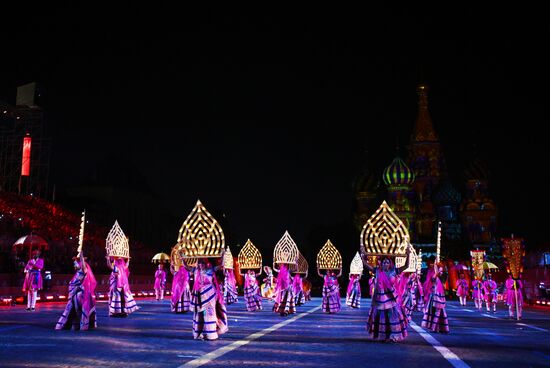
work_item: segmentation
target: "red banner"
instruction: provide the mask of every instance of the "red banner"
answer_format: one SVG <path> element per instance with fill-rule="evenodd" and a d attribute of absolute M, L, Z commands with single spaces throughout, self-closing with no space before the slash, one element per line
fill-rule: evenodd
<path fill-rule="evenodd" d="M 31 149 L 31 137 L 27 135 L 27 136 L 24 137 L 23 142 L 22 167 L 21 165 L 21 176 L 28 176 L 30 175 L 30 171 Z"/>

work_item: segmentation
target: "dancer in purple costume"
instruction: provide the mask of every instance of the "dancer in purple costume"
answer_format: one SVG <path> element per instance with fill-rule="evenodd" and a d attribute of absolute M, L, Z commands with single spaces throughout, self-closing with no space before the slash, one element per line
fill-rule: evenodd
<path fill-rule="evenodd" d="M 447 333 L 449 332 L 449 324 L 445 307 L 446 306 L 445 291 L 442 283 L 440 279 L 441 269 L 436 266 L 428 271 L 427 277 L 424 283 L 424 287 L 425 303 L 424 314 L 421 326 L 434 332 Z"/>
<path fill-rule="evenodd" d="M 171 304 L 171 311 L 175 313 L 184 313 L 190 311 L 190 305 L 191 297 L 189 279 L 189 273 L 186 268 L 182 266 L 176 271 L 175 271 L 173 266 L 171 266 L 171 271 L 173 275 L 172 287 Z"/>
<path fill-rule="evenodd" d="M 95 302 L 94 296 L 97 283 L 91 268 L 85 260 L 82 250 L 79 257 L 73 257 L 76 272 L 69 284 L 69 294 L 66 307 L 57 323 L 55 327 L 56 330 L 67 330 L 71 329 L 78 330 L 87 330 L 97 328 Z"/>
<path fill-rule="evenodd" d="M 408 336 L 407 327 L 407 319 L 403 314 L 401 306 L 397 303 L 397 293 L 395 287 L 397 280 L 397 276 L 401 269 L 406 268 L 407 263 L 400 269 L 395 268 L 390 257 L 384 257 L 378 260 L 378 267 L 373 267 L 368 263 L 366 255 L 362 253 L 362 259 L 366 268 L 374 274 L 374 287 L 371 306 L 369 313 L 367 324 L 367 330 L 373 339 L 384 338 L 385 341 L 397 342 L 403 340 Z"/>
<path fill-rule="evenodd" d="M 262 310 L 262 296 L 261 296 L 257 280 L 257 276 L 258 276 L 254 270 L 248 269 L 245 275 L 244 294 L 246 307 L 247 311 L 257 311 Z"/>

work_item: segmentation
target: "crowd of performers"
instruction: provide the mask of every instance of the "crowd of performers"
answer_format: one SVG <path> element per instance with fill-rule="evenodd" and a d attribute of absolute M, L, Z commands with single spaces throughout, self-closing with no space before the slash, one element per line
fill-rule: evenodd
<path fill-rule="evenodd" d="M 491 313 L 495 313 L 498 299 L 498 286 L 491 273 L 486 273 L 485 280 L 475 277 L 471 284 L 471 298 L 473 299 L 475 308 L 480 311 L 483 311 L 483 304 L 485 303 L 486 312 Z M 523 282 L 519 279 L 515 280 L 510 274 L 504 285 L 503 296 L 503 300 L 508 307 L 509 317 L 514 318 L 521 319 L 522 315 L 523 297 Z M 464 273 L 459 273 L 459 278 L 457 281 L 457 288 L 456 293 L 461 305 L 466 306 L 470 288 L 469 283 Z"/>
<path fill-rule="evenodd" d="M 430 267 L 423 284 L 416 272 L 408 273 L 396 268 L 391 257 L 381 257 L 374 267 L 363 258 L 364 265 L 371 275 L 369 286 L 372 300 L 367 320 L 367 331 L 372 338 L 395 342 L 405 339 L 414 311 L 422 313 L 422 327 L 433 332 L 448 333 L 450 329 L 445 307 L 446 303 L 445 292 L 442 280 L 442 269 L 436 266 Z M 237 286 L 233 269 L 224 269 L 220 258 L 199 258 L 193 267 L 185 263 L 176 270 L 172 265 L 170 270 L 173 275 L 170 304 L 172 313 L 193 312 L 192 329 L 194 339 L 213 340 L 228 331 L 227 305 L 234 303 L 238 300 Z M 296 313 L 296 307 L 305 304 L 310 298 L 311 285 L 302 274 L 291 272 L 287 264 L 280 264 L 276 278 L 271 267 L 264 266 L 265 277 L 260 288 L 258 280 L 262 270 L 244 270 L 244 298 L 246 310 L 250 312 L 261 311 L 263 298 L 273 301 L 272 311 L 283 316 Z M 67 304 L 55 327 L 59 329 L 87 330 L 97 327 L 95 300 L 96 281 L 92 270 L 82 252 L 73 258 L 75 273 L 69 284 L 69 294 Z M 129 259 L 117 257 L 107 257 L 107 263 L 110 270 L 108 311 L 110 317 L 125 317 L 139 309 L 132 295 L 129 283 Z M 41 269 L 45 266 L 39 251 L 35 250 L 25 269 L 23 291 L 27 293 L 27 310 L 34 311 L 38 291 L 42 288 Z M 323 279 L 321 312 L 332 314 L 340 312 L 340 287 L 336 270 L 327 270 L 324 274 L 318 272 Z M 477 309 L 482 310 L 484 300 L 488 312 L 496 310 L 497 284 L 488 273 L 485 280 L 474 279 L 471 286 L 471 296 Z M 509 308 L 509 316 L 521 318 L 523 299 L 522 295 L 523 283 L 510 277 L 505 283 L 506 295 L 504 299 Z M 351 308 L 360 308 L 361 291 L 359 274 L 350 274 L 346 297 L 346 305 Z M 166 278 L 166 274 L 161 263 L 155 273 L 155 300 L 163 300 Z M 470 291 L 470 286 L 463 274 L 459 274 L 456 293 L 461 305 L 465 305 Z"/>

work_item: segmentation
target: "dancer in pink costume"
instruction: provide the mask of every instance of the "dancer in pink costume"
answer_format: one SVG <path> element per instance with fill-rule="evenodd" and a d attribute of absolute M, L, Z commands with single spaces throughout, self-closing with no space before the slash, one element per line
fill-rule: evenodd
<path fill-rule="evenodd" d="M 409 323 L 412 318 L 412 312 L 416 309 L 418 300 L 417 295 L 418 282 L 417 275 L 414 271 L 413 273 L 403 273 L 399 281 L 398 288 L 398 304 L 403 308 L 403 312 L 406 316 Z"/>
<path fill-rule="evenodd" d="M 273 307 L 273 311 L 280 314 L 282 316 L 287 316 L 288 314 L 292 314 L 296 312 L 295 307 L 295 299 L 291 280 L 290 275 L 287 264 L 280 264 L 279 275 L 278 273 L 277 280 L 275 290 L 275 302 Z"/>
<path fill-rule="evenodd" d="M 416 302 L 416 311 L 423 312 L 424 310 L 424 293 L 423 286 L 420 280 L 420 273 L 417 273 L 415 282 L 414 291 Z"/>
<path fill-rule="evenodd" d="M 263 279 L 263 283 L 261 286 L 261 294 L 263 298 L 267 298 L 269 301 L 273 301 L 275 297 L 275 287 L 276 281 L 273 275 L 273 273 L 272 269 L 268 266 L 264 266 L 264 272 L 266 273 L 266 277 Z"/>
<path fill-rule="evenodd" d="M 293 283 L 292 285 L 295 298 L 295 304 L 296 306 L 300 306 L 304 304 L 305 302 L 305 296 L 303 286 L 303 281 L 301 276 L 298 272 L 293 277 Z"/>
<path fill-rule="evenodd" d="M 475 306 L 478 310 L 482 310 L 483 298 L 483 285 L 481 281 L 475 278 L 472 282 L 472 297 L 474 301 Z"/>
<path fill-rule="evenodd" d="M 257 311 L 262 310 L 262 296 L 261 296 L 257 280 L 257 276 L 254 270 L 248 269 L 245 275 L 244 294 L 246 307 L 247 311 Z"/>
<path fill-rule="evenodd" d="M 324 281 L 323 289 L 322 294 L 322 311 L 326 313 L 335 313 L 339 312 L 341 308 L 340 293 L 340 289 L 337 278 L 336 273 L 332 270 L 328 270 L 324 276 L 318 271 L 319 276 L 323 277 Z"/>
<path fill-rule="evenodd" d="M 164 291 L 166 284 L 166 273 L 163 268 L 163 264 L 159 264 L 157 270 L 155 274 L 155 281 L 154 285 L 155 295 L 157 301 L 165 299 L 164 298 Z"/>
<path fill-rule="evenodd" d="M 424 289 L 425 303 L 424 314 L 421 326 L 434 332 L 446 333 L 450 332 L 448 319 L 445 307 L 446 303 L 444 287 L 440 279 L 441 269 L 436 266 L 429 269 L 426 280 L 424 283 Z"/>
<path fill-rule="evenodd" d="M 129 284 L 129 258 L 127 262 L 122 258 L 118 257 L 114 257 L 114 261 L 111 257 L 107 257 L 107 265 L 112 270 L 109 281 L 109 317 L 125 317 L 139 309 L 133 297 Z"/>
<path fill-rule="evenodd" d="M 491 272 L 486 275 L 486 279 L 483 283 L 483 289 L 486 305 L 487 312 L 491 312 L 491 305 L 492 307 L 492 312 L 496 312 L 497 296 L 497 289 L 498 285 L 492 278 Z"/>
<path fill-rule="evenodd" d="M 37 249 L 32 251 L 32 258 L 28 262 L 24 270 L 25 274 L 25 277 L 22 290 L 23 292 L 27 292 L 27 311 L 34 311 L 36 303 L 38 291 L 42 289 L 43 285 L 43 281 L 42 277 L 41 272 L 44 266 L 44 260 L 41 258 L 39 258 L 41 252 Z"/>
<path fill-rule="evenodd" d="M 464 272 L 459 274 L 459 278 L 457 281 L 457 287 L 456 294 L 459 299 L 461 305 L 465 306 L 466 304 L 466 299 L 468 295 L 469 289 L 468 282 L 465 278 Z"/>
<path fill-rule="evenodd" d="M 395 268 L 390 257 L 382 257 L 378 261 L 378 267 L 373 267 L 368 263 L 366 255 L 362 253 L 362 259 L 366 268 L 374 274 L 374 287 L 371 305 L 367 323 L 367 330 L 373 339 L 384 338 L 385 341 L 397 342 L 406 338 L 408 334 L 407 329 L 407 321 L 403 314 L 401 306 L 398 305 L 395 286 L 397 282 L 397 275 L 400 270 Z M 402 269 L 406 267 L 407 261 L 405 265 Z"/>
<path fill-rule="evenodd" d="M 191 307 L 193 311 L 193 321 L 192 326 L 194 339 L 209 340 L 215 340 L 228 331 L 228 324 L 227 311 L 222 292 L 215 273 L 217 270 L 222 268 L 222 266 L 213 266 L 207 258 L 199 258 L 196 267 L 191 267 L 185 266 L 188 271 L 194 273 L 194 281 L 191 299 Z"/>
<path fill-rule="evenodd" d="M 228 305 L 238 302 L 238 294 L 236 286 L 236 282 L 234 273 L 234 269 L 224 269 L 224 274 L 225 278 L 224 279 L 223 292 L 225 304 Z"/>
<path fill-rule="evenodd" d="M 97 328 L 95 304 L 94 294 L 97 283 L 91 268 L 85 260 L 82 250 L 79 257 L 73 257 L 76 272 L 69 284 L 69 294 L 66 307 L 55 327 L 56 330 L 67 330 L 71 329 L 78 330 L 87 330 Z"/>
<path fill-rule="evenodd" d="M 353 274 L 349 274 L 349 282 L 346 295 L 346 305 L 352 308 L 360 308 L 361 293 L 360 282 L 361 275 Z"/>
<path fill-rule="evenodd" d="M 509 277 L 506 281 L 505 285 L 506 289 L 506 303 L 509 308 L 509 317 L 514 319 L 514 312 L 517 312 L 517 319 L 521 319 L 522 317 L 523 297 L 522 293 L 523 287 L 523 283 L 520 279 L 516 280 L 513 279 L 512 275 L 509 275 Z M 517 305 L 517 311 L 516 308 L 516 303 Z M 513 286 L 515 282 L 515 287 Z"/>
<path fill-rule="evenodd" d="M 172 287 L 171 304 L 171 311 L 175 313 L 182 313 L 189 312 L 190 308 L 191 295 L 190 291 L 189 278 L 189 273 L 186 268 L 182 266 L 176 272 L 173 266 L 171 266 L 171 271 L 173 275 Z"/>
<path fill-rule="evenodd" d="M 371 273 L 373 272 L 369 272 L 369 278 L 368 282 L 369 286 L 369 292 L 371 299 L 373 298 L 374 294 L 375 281 L 374 274 Z"/>

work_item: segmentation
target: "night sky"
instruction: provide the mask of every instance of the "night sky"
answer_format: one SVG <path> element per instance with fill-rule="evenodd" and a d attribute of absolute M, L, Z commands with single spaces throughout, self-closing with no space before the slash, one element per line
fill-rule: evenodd
<path fill-rule="evenodd" d="M 372 165 L 381 170 L 393 160 L 398 144 L 404 154 L 417 114 L 416 85 L 423 81 L 430 86 L 430 110 L 455 186 L 462 191 L 461 173 L 475 145 L 491 169 L 490 190 L 499 208 L 500 232 L 527 237 L 528 246 L 539 247 L 548 240 L 543 232 L 547 226 L 549 150 L 545 130 L 548 124 L 548 27 L 545 12 L 535 8 L 467 9 L 344 7 L 333 2 L 330 7 L 285 5 L 262 8 L 181 8 L 137 6 L 129 2 L 119 6 L 17 9 L 10 21 L 3 23 L 0 77 L 0 99 L 14 103 L 16 86 L 33 81 L 40 82 L 50 135 L 54 138 L 50 181 L 61 189 L 84 182 L 99 162 L 108 158 L 116 162 L 131 162 L 144 177 L 146 185 L 183 221 L 198 198 L 224 215 L 242 245 L 248 236 L 261 247 L 271 248 L 287 229 L 300 246 L 314 229 L 341 229 L 351 222 L 352 180 L 364 164 L 365 150 Z M 335 244 L 339 247 L 355 247 L 359 244 Z"/>

